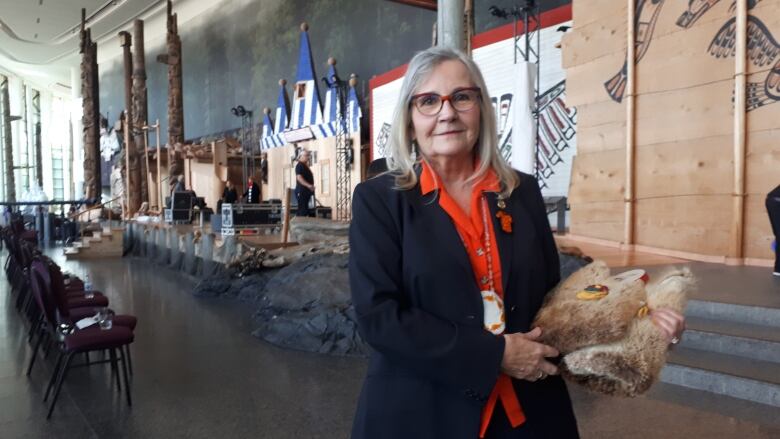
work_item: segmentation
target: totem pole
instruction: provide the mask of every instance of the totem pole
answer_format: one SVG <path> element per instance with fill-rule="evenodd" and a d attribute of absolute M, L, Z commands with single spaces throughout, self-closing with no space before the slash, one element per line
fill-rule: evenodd
<path fill-rule="evenodd" d="M 132 132 L 134 139 L 134 143 L 141 158 L 140 161 L 141 176 L 140 183 L 140 192 L 141 202 L 149 202 L 149 191 L 147 161 L 146 153 L 144 149 L 146 133 L 146 131 L 141 128 L 147 124 L 148 112 L 145 61 L 144 38 L 144 21 L 137 18 L 134 22 L 134 31 L 135 49 L 133 53 L 132 98 L 132 111 L 133 121 Z"/>
<path fill-rule="evenodd" d="M 140 198 L 140 170 L 137 150 L 132 135 L 134 122 L 132 111 L 133 104 L 132 87 L 132 82 L 133 62 L 131 50 L 132 42 L 132 37 L 127 31 L 119 32 L 120 42 L 123 49 L 124 70 L 125 112 L 125 119 L 123 119 L 128 122 L 123 124 L 123 130 L 131 135 L 124 136 L 128 139 L 123 148 L 126 155 L 127 171 L 126 181 L 128 182 L 128 187 L 126 191 L 127 212 L 130 216 L 139 209 L 141 203 Z"/>
<path fill-rule="evenodd" d="M 159 54 L 156 61 L 168 65 L 169 92 L 168 99 L 168 144 L 169 176 L 182 175 L 184 165 L 180 150 L 184 140 L 183 111 L 182 74 L 181 40 L 178 34 L 177 15 L 172 13 L 172 0 L 167 0 L 167 35 L 166 40 L 167 54 Z"/>
<path fill-rule="evenodd" d="M 91 32 L 86 27 L 86 10 L 82 8 L 82 18 L 80 32 L 80 53 L 82 54 L 81 71 L 82 82 L 83 114 L 82 120 L 84 141 L 84 190 L 85 198 L 100 202 L 101 192 L 101 178 L 99 133 L 99 93 L 97 55 L 97 44 L 91 40 Z"/>

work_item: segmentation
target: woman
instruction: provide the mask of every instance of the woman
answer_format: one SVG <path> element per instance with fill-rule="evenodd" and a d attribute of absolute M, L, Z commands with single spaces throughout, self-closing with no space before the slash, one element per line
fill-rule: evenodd
<path fill-rule="evenodd" d="M 494 115 L 482 76 L 474 62 L 456 51 L 436 47 L 417 54 L 409 64 L 394 117 L 387 173 L 358 185 L 353 196 L 353 219 L 350 231 L 350 284 L 359 326 L 364 339 L 374 348 L 353 426 L 353 438 L 576 438 L 578 433 L 568 393 L 553 361 L 558 351 L 535 341 L 545 328 L 529 328 L 545 294 L 559 282 L 558 256 L 537 182 L 531 176 L 513 171 L 498 154 Z M 663 309 L 653 315 L 670 338 L 679 336 L 683 328 L 682 317 Z M 505 315 L 486 314 L 484 303 L 493 303 L 502 298 Z"/>
<path fill-rule="evenodd" d="M 231 180 L 227 180 L 221 199 L 217 202 L 217 209 L 220 213 L 222 204 L 234 204 L 238 199 L 238 195 L 234 185 Z"/>
<path fill-rule="evenodd" d="M 300 217 L 310 216 L 309 202 L 314 193 L 315 188 L 313 175 L 309 167 L 310 153 L 308 150 L 302 150 L 299 156 L 297 164 L 295 168 L 296 180 L 295 194 L 298 206 L 296 215 Z"/>

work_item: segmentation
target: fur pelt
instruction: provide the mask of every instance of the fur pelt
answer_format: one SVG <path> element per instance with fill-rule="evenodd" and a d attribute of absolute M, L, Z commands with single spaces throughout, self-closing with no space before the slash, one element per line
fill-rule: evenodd
<path fill-rule="evenodd" d="M 625 281 L 611 276 L 609 269 L 603 261 L 595 261 L 576 272 L 557 286 L 547 297 L 533 324 L 543 329 L 540 341 L 558 349 L 563 357 L 559 367 L 564 378 L 597 392 L 610 395 L 635 396 L 644 392 L 656 381 L 665 362 L 668 344 L 664 334 L 652 321 L 649 315 L 642 316 L 640 311 L 646 305 L 650 310 L 663 307 L 683 313 L 687 302 L 687 296 L 695 287 L 695 279 L 688 268 L 673 268 L 656 275 L 647 284 L 642 280 Z M 584 300 L 577 298 L 577 294 L 592 285 L 602 285 L 608 287 L 608 295 L 596 300 Z"/>

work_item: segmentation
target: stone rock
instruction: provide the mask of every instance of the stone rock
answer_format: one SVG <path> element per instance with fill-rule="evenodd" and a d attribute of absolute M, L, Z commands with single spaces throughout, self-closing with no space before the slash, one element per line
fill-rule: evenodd
<path fill-rule="evenodd" d="M 330 305 L 340 305 L 347 304 L 351 301 L 347 268 L 348 264 L 348 255 L 330 253 L 313 255 L 281 269 L 266 285 L 265 305 L 274 309 L 283 310 L 306 310 L 323 304 Z"/>
<path fill-rule="evenodd" d="M 255 318 L 258 326 L 253 335 L 279 346 L 299 350 L 329 354 L 366 356 L 370 349 L 359 335 L 351 300 L 347 270 L 348 254 L 328 252 L 311 256 L 281 269 L 268 281 Z"/>
<path fill-rule="evenodd" d="M 348 237 L 349 223 L 343 222 L 338 222 L 326 219 L 305 217 L 295 217 L 290 222 L 290 239 L 295 242 L 302 243 L 319 243 L 329 241 L 344 239 Z"/>
<path fill-rule="evenodd" d="M 206 279 L 198 283 L 194 289 L 193 294 L 198 297 L 217 297 L 223 295 L 231 288 L 233 281 L 230 276 L 215 276 Z"/>

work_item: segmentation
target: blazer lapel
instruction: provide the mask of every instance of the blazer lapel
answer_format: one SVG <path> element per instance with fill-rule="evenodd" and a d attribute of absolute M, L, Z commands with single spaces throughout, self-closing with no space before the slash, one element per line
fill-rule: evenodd
<path fill-rule="evenodd" d="M 457 263 L 457 268 L 466 270 L 470 273 L 472 270 L 470 262 L 461 238 L 452 220 L 439 204 L 437 199 L 431 194 L 425 196 L 419 195 L 419 188 L 415 188 L 410 191 L 412 205 L 418 210 L 426 223 L 426 227 L 435 238 L 435 242 L 442 244 L 447 255 L 451 255 Z"/>

